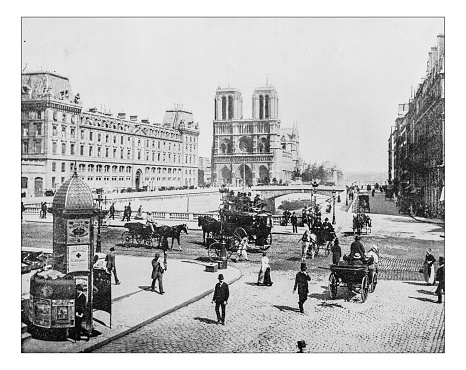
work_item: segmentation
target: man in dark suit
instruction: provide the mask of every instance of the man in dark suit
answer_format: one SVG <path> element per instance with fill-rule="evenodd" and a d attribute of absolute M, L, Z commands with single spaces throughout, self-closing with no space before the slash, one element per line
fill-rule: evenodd
<path fill-rule="evenodd" d="M 355 235 L 355 241 L 351 244 L 350 249 L 350 254 L 349 256 L 350 262 L 359 261 L 364 261 L 365 259 L 365 251 L 364 247 L 360 241 L 361 237 L 359 235 Z"/>
<path fill-rule="evenodd" d="M 444 293 L 445 289 L 445 271 L 444 264 L 445 262 L 444 257 L 439 257 L 439 265 L 440 265 L 436 273 L 436 279 L 439 283 L 437 287 L 436 292 L 438 299 L 437 303 L 442 303 L 442 293 Z"/>
<path fill-rule="evenodd" d="M 109 272 L 109 273 L 113 272 L 115 280 L 115 284 L 119 286 L 120 282 L 117 276 L 116 268 L 116 264 L 115 260 L 116 256 L 114 252 L 116 248 L 112 247 L 111 247 L 105 258 L 106 263 L 106 267 Z"/>
<path fill-rule="evenodd" d="M 127 217 L 128 223 L 131 219 L 132 210 L 131 207 L 131 203 L 130 201 L 127 207 Z"/>
<path fill-rule="evenodd" d="M 75 301 L 75 341 L 81 340 L 82 324 L 83 318 L 86 308 L 87 299 L 84 293 L 84 288 L 81 284 L 77 284 L 76 288 L 77 290 L 77 295 Z"/>
<path fill-rule="evenodd" d="M 158 279 L 159 290 L 159 294 L 163 295 L 165 293 L 163 287 L 163 275 L 166 268 L 163 264 L 163 260 L 158 253 L 156 253 L 153 260 L 152 261 L 152 270 L 151 279 L 152 277 L 151 291 L 154 292 L 155 290 L 155 284 Z"/>
<path fill-rule="evenodd" d="M 293 233 L 297 233 L 298 231 L 297 226 L 298 220 L 296 215 L 294 211 L 291 216 L 291 220 L 293 231 Z"/>
<path fill-rule="evenodd" d="M 225 326 L 225 319 L 226 307 L 229 296 L 229 289 L 228 284 L 224 282 L 224 278 L 223 274 L 219 274 L 218 278 L 219 282 L 216 284 L 212 301 L 212 303 L 215 302 L 215 309 L 217 317 L 217 322 Z M 220 316 L 220 306 L 222 311 Z"/>
<path fill-rule="evenodd" d="M 298 293 L 299 299 L 298 303 L 299 307 L 301 313 L 304 313 L 303 305 L 304 303 L 307 299 L 308 291 L 309 293 L 308 286 L 308 281 L 311 281 L 310 277 L 307 272 L 307 267 L 305 263 L 301 263 L 301 271 L 299 271 L 296 275 L 293 291 L 294 294 L 297 288 L 298 289 Z"/>

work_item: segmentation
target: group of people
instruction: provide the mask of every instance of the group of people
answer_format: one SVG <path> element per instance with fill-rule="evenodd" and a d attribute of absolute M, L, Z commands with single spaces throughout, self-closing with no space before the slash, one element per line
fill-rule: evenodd
<path fill-rule="evenodd" d="M 423 269 L 421 270 L 424 274 L 425 280 L 428 285 L 434 285 L 435 281 L 438 281 L 438 285 L 435 293 L 438 298 L 437 303 L 443 303 L 442 296 L 445 292 L 445 259 L 443 256 L 439 256 L 438 262 L 439 266 L 435 273 L 434 264 L 436 260 L 432 253 L 432 251 L 429 247 L 426 252 Z"/>

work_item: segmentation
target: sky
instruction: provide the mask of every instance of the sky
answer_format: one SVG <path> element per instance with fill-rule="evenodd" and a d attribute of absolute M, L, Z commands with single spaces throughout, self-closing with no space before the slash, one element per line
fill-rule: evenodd
<path fill-rule="evenodd" d="M 122 112 L 161 123 L 165 110 L 180 104 L 185 109 L 193 112 L 194 118 L 200 124 L 199 156 L 211 156 L 215 90 L 219 87 L 235 87 L 243 93 L 243 118 L 251 118 L 251 100 L 254 88 L 269 84 L 276 88 L 279 98 L 279 117 L 283 128 L 298 124 L 301 156 L 307 162 L 330 161 L 345 172 L 386 172 L 388 164 L 388 136 L 397 116 L 398 104 L 408 102 L 412 92 L 425 76 L 429 50 L 437 44 L 437 34 L 444 34 L 444 18 L 373 18 L 23 18 L 21 24 L 22 55 L 21 66 L 27 72 L 47 70 L 69 77 L 74 94 L 79 92 L 85 109 L 95 106 L 116 114 Z"/>

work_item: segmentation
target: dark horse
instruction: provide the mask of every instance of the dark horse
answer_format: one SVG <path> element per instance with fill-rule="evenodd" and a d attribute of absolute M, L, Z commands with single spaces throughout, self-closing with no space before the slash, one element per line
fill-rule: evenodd
<path fill-rule="evenodd" d="M 176 239 L 178 243 L 180 252 L 182 249 L 180 245 L 180 235 L 183 230 L 187 235 L 188 233 L 188 228 L 186 224 L 181 224 L 179 225 L 173 226 L 169 226 L 163 225 L 156 227 L 154 233 L 155 234 L 160 237 L 159 238 L 159 245 L 160 247 L 160 242 L 162 238 L 166 238 L 171 237 L 172 241 L 170 249 L 173 249 L 174 240 Z"/>
<path fill-rule="evenodd" d="M 210 216 L 199 216 L 198 219 L 198 226 L 202 227 L 203 235 L 203 244 L 205 247 L 206 237 L 206 233 L 208 236 L 211 232 L 213 235 L 219 233 L 221 229 L 221 222 L 214 218 Z"/>

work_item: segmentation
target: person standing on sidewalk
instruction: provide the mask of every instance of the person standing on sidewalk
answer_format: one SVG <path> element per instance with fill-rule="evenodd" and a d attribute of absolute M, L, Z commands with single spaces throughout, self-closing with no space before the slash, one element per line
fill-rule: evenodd
<path fill-rule="evenodd" d="M 163 287 L 163 275 L 165 270 L 163 258 L 162 259 L 158 253 L 156 253 L 153 260 L 152 261 L 152 272 L 151 276 L 152 280 L 151 289 L 152 292 L 155 292 L 155 284 L 158 279 L 159 290 L 159 294 L 163 295 L 165 293 Z"/>
<path fill-rule="evenodd" d="M 82 327 L 83 318 L 86 308 L 87 299 L 84 293 L 84 288 L 81 284 L 77 284 L 76 288 L 77 290 L 77 295 L 75 301 L 75 341 L 79 341 L 81 339 Z"/>
<path fill-rule="evenodd" d="M 339 244 L 339 239 L 337 238 L 336 237 L 331 248 L 332 254 L 332 261 L 333 265 L 338 265 L 340 261 L 341 255 L 341 248 Z"/>
<path fill-rule="evenodd" d="M 116 254 L 114 253 L 115 249 L 114 247 L 111 247 L 105 258 L 107 271 L 111 274 L 112 271 L 115 279 L 115 284 L 118 285 L 120 284 L 120 281 L 118 280 L 116 268 Z"/>
<path fill-rule="evenodd" d="M 127 218 L 128 222 L 130 221 L 132 212 L 131 206 L 131 202 L 130 201 L 127 207 Z"/>
<path fill-rule="evenodd" d="M 294 211 L 291 216 L 291 222 L 293 229 L 293 233 L 297 233 L 298 232 L 297 225 L 298 222 L 297 217 Z"/>
<path fill-rule="evenodd" d="M 261 254 L 263 255 L 261 261 L 261 267 L 258 276 L 258 280 L 257 285 L 270 285 L 271 287 L 272 283 L 270 277 L 270 270 L 269 259 L 265 251 Z M 268 276 L 268 280 L 266 278 L 266 273 Z M 268 274 L 267 273 L 268 270 Z"/>
<path fill-rule="evenodd" d="M 114 220 L 115 210 L 114 203 L 112 203 L 111 207 L 110 205 L 109 214 L 109 220 L 110 218 Z"/>
<path fill-rule="evenodd" d="M 435 293 L 437 294 L 438 298 L 437 304 L 438 303 L 442 303 L 442 292 L 444 295 L 445 289 L 445 270 L 444 266 L 445 262 L 444 257 L 439 257 L 439 267 L 437 270 L 436 275 L 436 279 L 439 283 L 438 285 Z"/>
<path fill-rule="evenodd" d="M 298 304 L 300 312 L 304 314 L 303 304 L 307 299 L 308 291 L 309 293 L 308 283 L 311 279 L 307 272 L 307 267 L 305 263 L 301 263 L 301 270 L 296 275 L 295 282 L 293 290 L 293 295 L 298 288 L 298 293 L 299 299 Z"/>
<path fill-rule="evenodd" d="M 216 284 L 212 301 L 213 304 L 215 301 L 215 310 L 217 317 L 217 322 L 225 326 L 226 307 L 229 297 L 229 289 L 228 284 L 224 282 L 224 278 L 223 274 L 219 274 L 218 278 L 219 282 Z M 220 307 L 222 312 L 220 313 Z"/>

